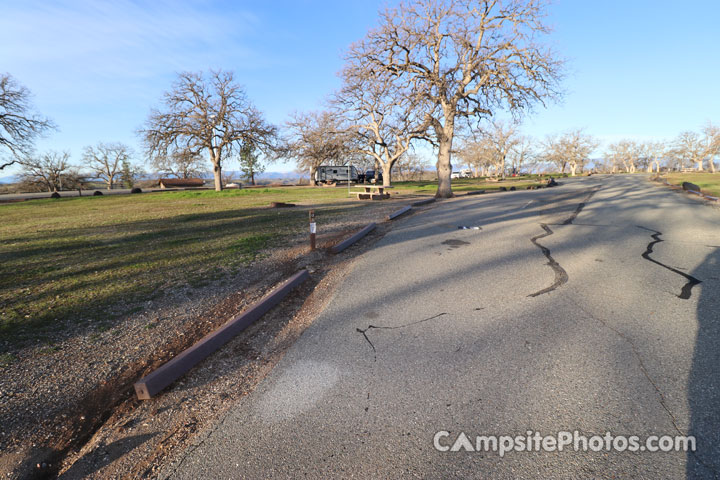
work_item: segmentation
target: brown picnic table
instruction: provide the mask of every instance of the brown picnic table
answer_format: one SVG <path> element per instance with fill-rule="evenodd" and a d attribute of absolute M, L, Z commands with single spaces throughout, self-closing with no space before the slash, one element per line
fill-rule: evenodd
<path fill-rule="evenodd" d="M 363 189 L 362 191 L 352 192 L 356 194 L 358 199 L 366 199 L 379 200 L 386 199 L 390 197 L 389 193 L 383 191 L 386 189 L 395 188 L 391 186 L 375 185 L 363 185 L 354 187 Z"/>

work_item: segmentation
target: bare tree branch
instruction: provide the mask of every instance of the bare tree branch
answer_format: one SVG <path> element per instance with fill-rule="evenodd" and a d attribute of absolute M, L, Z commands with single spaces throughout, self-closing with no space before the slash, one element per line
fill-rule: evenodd
<path fill-rule="evenodd" d="M 343 165 L 351 158 L 355 148 L 352 144 L 353 140 L 346 127 L 342 125 L 342 119 L 334 113 L 328 110 L 294 114 L 292 119 L 286 125 L 290 134 L 286 141 L 286 148 L 289 155 L 295 159 L 298 169 L 310 172 L 310 181 L 313 182 L 316 168 L 324 163 L 338 164 Z"/>
<path fill-rule="evenodd" d="M 609 145 L 607 149 L 606 157 L 608 161 L 610 169 L 610 173 L 615 173 L 618 168 L 622 165 L 626 173 L 634 173 L 637 169 L 637 164 L 644 155 L 645 146 L 632 140 L 625 139 Z"/>
<path fill-rule="evenodd" d="M 202 157 L 194 153 L 187 151 L 176 150 L 171 152 L 168 156 L 163 156 L 157 155 L 152 160 L 152 166 L 159 174 L 179 178 L 186 179 L 196 177 L 201 175 L 203 170 L 202 165 Z"/>
<path fill-rule="evenodd" d="M 582 168 L 589 157 L 599 144 L 592 136 L 584 133 L 582 129 L 575 129 L 567 132 L 559 136 L 549 135 L 543 143 L 543 151 L 542 156 L 545 161 L 553 163 L 557 165 L 561 173 L 564 173 L 566 165 L 570 167 L 571 175 L 575 176 L 578 167 Z"/>
<path fill-rule="evenodd" d="M 13 157 L 0 163 L 1 170 L 17 162 L 24 157 L 28 157 L 32 152 L 34 142 L 37 137 L 42 135 L 49 130 L 56 128 L 50 120 L 41 116 L 34 112 L 34 108 L 31 102 L 31 94 L 28 89 L 21 85 L 9 74 L 0 74 L 0 147 L 4 147 Z"/>
<path fill-rule="evenodd" d="M 111 190 L 116 182 L 116 179 L 120 174 L 124 162 L 129 162 L 133 154 L 131 149 L 127 146 L 121 143 L 104 143 L 100 142 L 95 146 L 89 146 L 85 147 L 83 155 L 83 161 L 88 168 L 92 171 L 95 176 L 103 180 L 107 186 L 107 190 Z"/>
<path fill-rule="evenodd" d="M 259 110 L 251 103 L 242 87 L 236 83 L 232 72 L 212 71 L 207 77 L 201 73 L 181 73 L 170 91 L 164 94 L 163 110 L 152 110 L 144 128 L 139 132 L 143 137 L 147 153 L 153 160 L 157 157 L 167 157 L 177 152 L 186 152 L 192 155 L 199 155 L 203 152 L 207 153 L 213 166 L 216 190 L 222 190 L 222 171 L 223 161 L 239 151 L 245 144 L 250 143 L 268 156 L 278 151 L 276 141 L 276 127 L 266 122 Z"/>
<path fill-rule="evenodd" d="M 383 169 L 383 182 L 386 186 L 391 184 L 393 165 L 411 149 L 413 140 L 427 137 L 426 133 L 430 125 L 429 106 L 420 105 L 424 100 L 409 88 L 404 88 L 393 81 L 393 77 L 385 71 L 369 70 L 358 60 L 366 57 L 371 52 L 360 52 L 357 45 L 348 58 L 348 62 L 341 73 L 344 83 L 342 88 L 335 96 L 333 104 L 339 112 L 348 122 L 347 129 L 357 137 L 356 152 L 374 160 Z"/>
<path fill-rule="evenodd" d="M 21 183 L 27 186 L 35 186 L 42 190 L 50 192 L 56 192 L 67 188 L 73 188 L 76 182 L 76 175 L 71 171 L 72 167 L 69 161 L 70 156 L 69 152 L 48 152 L 42 155 L 27 157 L 17 162 L 22 166 L 21 179 Z"/>
<path fill-rule="evenodd" d="M 453 139 L 460 119 L 475 120 L 489 117 L 499 109 L 507 109 L 516 115 L 561 94 L 558 88 L 562 65 L 553 52 L 537 43 L 537 38 L 550 30 L 542 23 L 546 3 L 541 0 L 410 0 L 394 8 L 389 8 L 381 16 L 380 26 L 368 33 L 364 40 L 354 45 L 351 51 L 356 54 L 355 60 L 371 72 L 378 71 L 389 73 L 397 84 L 424 99 L 418 104 L 425 107 L 438 151 L 438 197 L 452 197 L 450 178 L 452 170 L 451 157 Z"/>

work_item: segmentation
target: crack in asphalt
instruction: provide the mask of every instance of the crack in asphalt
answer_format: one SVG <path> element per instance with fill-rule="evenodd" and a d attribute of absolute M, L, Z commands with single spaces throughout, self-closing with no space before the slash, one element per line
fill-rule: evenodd
<path fill-rule="evenodd" d="M 382 326 L 368 325 L 366 329 L 356 328 L 357 332 L 362 334 L 371 347 L 373 351 L 374 355 L 374 361 L 378 360 L 377 359 L 377 351 L 374 345 L 367 335 L 366 331 L 373 329 L 383 329 L 392 330 L 397 329 L 404 328 L 426 322 L 442 316 L 447 315 L 446 311 L 433 316 L 420 320 L 406 324 L 397 326 Z"/>
<path fill-rule="evenodd" d="M 592 189 L 586 196 L 581 203 L 579 203 L 575 210 L 567 220 L 563 221 L 561 225 L 571 225 L 580 212 L 582 211 L 586 204 L 595 193 L 600 189 L 602 185 L 598 185 Z"/>
<path fill-rule="evenodd" d="M 691 291 L 694 286 L 702 283 L 700 280 L 675 268 L 664 264 L 650 257 L 650 254 L 653 253 L 653 249 L 654 245 L 664 241 L 660 237 L 662 233 L 658 231 L 638 225 L 637 227 L 650 232 L 655 232 L 650 236 L 654 239 L 647 246 L 645 252 L 641 253 L 643 258 L 649 261 L 665 268 L 677 274 L 682 276 L 687 280 L 686 284 L 682 287 L 681 292 L 678 296 L 678 298 L 686 300 L 691 297 Z"/>
<path fill-rule="evenodd" d="M 554 232 L 549 228 L 547 224 L 541 223 L 540 226 L 547 232 L 531 238 L 531 242 L 541 250 L 548 260 L 547 264 L 552 268 L 555 274 L 555 278 L 554 283 L 550 286 L 527 296 L 529 297 L 535 297 L 552 291 L 568 281 L 568 277 L 567 273 L 552 256 L 549 249 L 536 241 L 539 239 L 552 235 Z"/>
<path fill-rule="evenodd" d="M 587 315 L 593 320 L 601 324 L 606 328 L 614 333 L 628 344 L 629 344 L 638 364 L 639 368 L 643 375 L 655 390 L 658 397 L 658 401 L 670 419 L 673 426 L 679 435 L 686 437 L 687 433 L 680 428 L 676 417 L 668 405 L 664 393 L 650 375 L 643 361 L 640 353 L 632 339 L 603 320 L 597 317 L 570 298 L 570 302 Z M 712 465 L 706 464 L 699 456 L 696 451 L 689 450 L 689 453 L 702 465 L 707 469 L 713 472 L 717 479 L 719 474 Z"/>
<path fill-rule="evenodd" d="M 531 242 L 541 250 L 548 260 L 547 265 L 551 267 L 555 274 L 555 279 L 552 285 L 537 292 L 528 295 L 528 297 L 536 297 L 543 294 L 551 292 L 568 281 L 568 274 L 552 256 L 549 249 L 537 242 L 537 240 L 554 234 L 553 230 L 545 223 L 540 223 L 540 226 L 544 229 L 546 233 L 531 238 Z M 581 212 L 593 195 L 598 192 L 603 185 L 598 185 L 593 187 L 578 205 L 570 217 L 559 224 L 552 225 L 571 225 L 578 215 Z"/>

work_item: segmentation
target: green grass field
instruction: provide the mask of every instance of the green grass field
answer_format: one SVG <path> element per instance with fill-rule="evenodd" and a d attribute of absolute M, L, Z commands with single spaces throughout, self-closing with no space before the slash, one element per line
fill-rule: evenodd
<path fill-rule="evenodd" d="M 143 303 L 178 287 L 200 288 L 215 280 L 239 273 L 274 247 L 284 246 L 307 230 L 307 209 L 267 209 L 271 201 L 315 205 L 318 224 L 351 219 L 364 209 L 380 206 L 383 202 L 366 202 L 350 199 L 346 188 L 279 187 L 216 191 L 185 191 L 145 194 L 34 200 L 0 205 L 0 337 L 11 343 L 25 339 L 41 339 L 69 322 L 109 329 L 115 319 L 143 310 Z M 454 180 L 454 190 L 459 192 L 478 189 L 495 190 L 501 186 L 522 188 L 535 182 L 531 179 L 516 179 L 493 183 L 480 179 Z M 438 184 L 431 182 L 398 182 L 393 191 L 400 195 L 434 194 Z"/>
<path fill-rule="evenodd" d="M 668 182 L 674 185 L 680 185 L 685 181 L 693 183 L 699 186 L 704 193 L 711 195 L 720 197 L 720 173 L 668 173 L 665 178 L 667 178 Z"/>
<path fill-rule="evenodd" d="M 140 303 L 152 299 L 177 286 L 201 287 L 210 281 L 246 268 L 270 247 L 281 246 L 290 238 L 307 230 L 307 209 L 267 209 L 270 201 L 295 202 L 317 205 L 317 222 L 328 222 L 340 217 L 348 217 L 373 204 L 348 200 L 347 191 L 341 188 L 313 188 L 292 187 L 237 190 L 180 192 L 38 200 L 0 205 L 0 336 L 7 340 L 16 340 L 32 331 L 32 337 L 39 337 L 67 321 L 86 323 L 108 322 L 142 308 Z"/>

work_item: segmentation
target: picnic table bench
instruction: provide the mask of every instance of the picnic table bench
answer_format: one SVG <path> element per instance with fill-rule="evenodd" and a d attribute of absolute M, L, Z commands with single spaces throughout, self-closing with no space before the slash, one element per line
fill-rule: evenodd
<path fill-rule="evenodd" d="M 395 188 L 391 186 L 375 185 L 363 185 L 355 187 L 362 189 L 362 191 L 352 192 L 356 194 L 358 199 L 366 199 L 379 200 L 386 199 L 390 197 L 390 193 L 383 191 L 386 189 Z"/>

